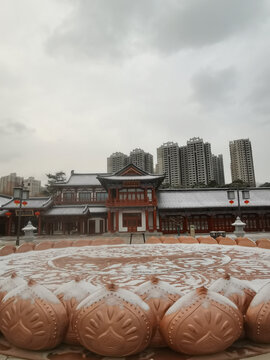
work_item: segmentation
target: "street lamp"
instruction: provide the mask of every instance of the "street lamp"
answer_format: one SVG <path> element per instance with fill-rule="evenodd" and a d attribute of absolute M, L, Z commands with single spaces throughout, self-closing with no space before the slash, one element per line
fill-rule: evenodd
<path fill-rule="evenodd" d="M 230 204 L 233 204 L 235 199 L 235 191 L 234 189 L 232 190 L 227 190 L 227 197 L 229 201 Z M 242 199 L 243 199 L 245 204 L 249 204 L 250 194 L 249 190 L 242 190 Z M 240 218 L 241 216 L 241 212 L 240 197 L 240 193 L 238 185 L 236 189 L 237 195 L 238 215 Z"/>
<path fill-rule="evenodd" d="M 21 219 L 21 213 L 22 203 L 24 206 L 27 205 L 27 201 L 25 201 L 29 199 L 29 190 L 23 188 L 24 186 L 23 181 L 20 187 L 14 187 L 13 189 L 13 193 L 14 203 L 19 206 L 18 224 L 17 233 L 16 246 L 19 246 L 20 241 L 19 239 L 20 235 Z"/>
<path fill-rule="evenodd" d="M 236 190 L 237 194 L 237 198 L 238 212 L 236 220 L 232 225 L 235 226 L 235 234 L 238 236 L 243 236 L 244 232 L 244 227 L 246 224 L 242 222 L 240 218 L 241 216 L 241 211 L 239 186 L 237 186 Z M 245 204 L 247 205 L 249 202 L 250 197 L 250 193 L 249 190 L 242 190 L 242 198 Z M 234 189 L 232 190 L 228 190 L 227 193 L 227 197 L 229 201 L 230 204 L 233 204 L 235 199 L 235 191 Z"/>

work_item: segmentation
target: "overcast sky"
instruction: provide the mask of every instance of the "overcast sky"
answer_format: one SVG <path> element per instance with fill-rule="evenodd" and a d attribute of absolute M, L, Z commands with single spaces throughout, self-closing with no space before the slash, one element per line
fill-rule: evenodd
<path fill-rule="evenodd" d="M 34 176 L 45 182 L 45 173 L 63 170 L 69 174 L 72 169 L 78 172 L 106 172 L 106 158 L 115 151 L 128 153 L 137 146 L 153 154 L 156 160 L 156 148 L 164 142 L 173 141 L 183 146 L 192 137 L 200 137 L 211 143 L 213 154 L 223 153 L 226 181 L 231 182 L 229 150 L 229 140 L 248 138 L 252 141 L 256 180 L 260 183 L 270 180 L 270 115 L 270 1 L 258 0 L 36 0 L 0 0 L 1 7 L 0 16 L 0 176 L 15 172 L 22 176 Z"/>

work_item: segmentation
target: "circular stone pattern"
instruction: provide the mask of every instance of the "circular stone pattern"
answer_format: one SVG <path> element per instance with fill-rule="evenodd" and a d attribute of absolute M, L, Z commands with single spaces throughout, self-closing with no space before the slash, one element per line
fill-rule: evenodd
<path fill-rule="evenodd" d="M 11 254 L 1 258 L 0 276 L 9 277 L 14 270 L 26 279 L 32 278 L 41 284 L 54 291 L 62 284 L 72 280 L 76 275 L 96 285 L 112 282 L 132 290 L 146 281 L 153 275 L 166 282 L 177 287 L 181 292 L 186 292 L 203 285 L 208 286 L 215 280 L 220 278 L 224 273 L 229 272 L 231 276 L 245 280 L 270 279 L 270 252 L 266 249 L 197 244 L 150 244 L 146 245 L 91 246 L 51 249 L 40 251 L 33 251 L 21 254 Z M 29 264 L 36 264 L 30 267 Z"/>

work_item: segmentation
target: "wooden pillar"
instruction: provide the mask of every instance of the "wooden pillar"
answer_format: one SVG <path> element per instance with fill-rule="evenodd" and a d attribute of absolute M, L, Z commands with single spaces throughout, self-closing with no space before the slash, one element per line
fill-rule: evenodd
<path fill-rule="evenodd" d="M 12 217 L 11 215 L 8 219 L 8 220 L 7 235 L 10 236 L 11 234 L 11 229 L 12 221 Z"/>
<path fill-rule="evenodd" d="M 156 231 L 157 230 L 156 225 L 156 217 L 157 215 L 156 208 L 154 208 L 153 213 L 153 230 Z"/>
<path fill-rule="evenodd" d="M 208 230 L 209 232 L 214 230 L 213 227 L 213 217 L 211 214 L 208 218 Z M 225 222 L 225 219 L 224 220 Z"/>
<path fill-rule="evenodd" d="M 41 235 L 41 217 L 39 214 L 38 221 L 38 235 Z"/>
<path fill-rule="evenodd" d="M 111 230 L 111 213 L 112 212 L 108 211 L 108 232 L 111 232 L 112 228 Z M 109 190 L 109 198 L 110 196 L 110 188 Z"/>
<path fill-rule="evenodd" d="M 162 232 L 162 219 L 160 214 L 159 217 L 159 231 Z"/>
<path fill-rule="evenodd" d="M 115 212 L 116 220 L 116 229 L 115 229 L 117 233 L 119 230 L 119 211 L 117 211 Z"/>
<path fill-rule="evenodd" d="M 149 231 L 149 216 L 148 209 L 146 209 L 145 212 L 145 217 L 146 227 L 146 231 Z"/>
<path fill-rule="evenodd" d="M 108 200 L 110 203 L 112 199 L 111 198 L 111 190 L 109 187 L 108 192 Z"/>

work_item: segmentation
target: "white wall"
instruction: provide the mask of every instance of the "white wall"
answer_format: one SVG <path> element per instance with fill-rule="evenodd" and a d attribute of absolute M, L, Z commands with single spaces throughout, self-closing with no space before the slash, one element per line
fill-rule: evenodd
<path fill-rule="evenodd" d="M 128 230 L 128 228 L 127 227 L 123 227 L 123 213 L 141 213 L 142 219 L 142 226 L 137 228 L 137 231 L 146 231 L 145 211 L 137 210 L 125 210 L 123 211 L 119 211 L 119 232 L 127 232 Z"/>

